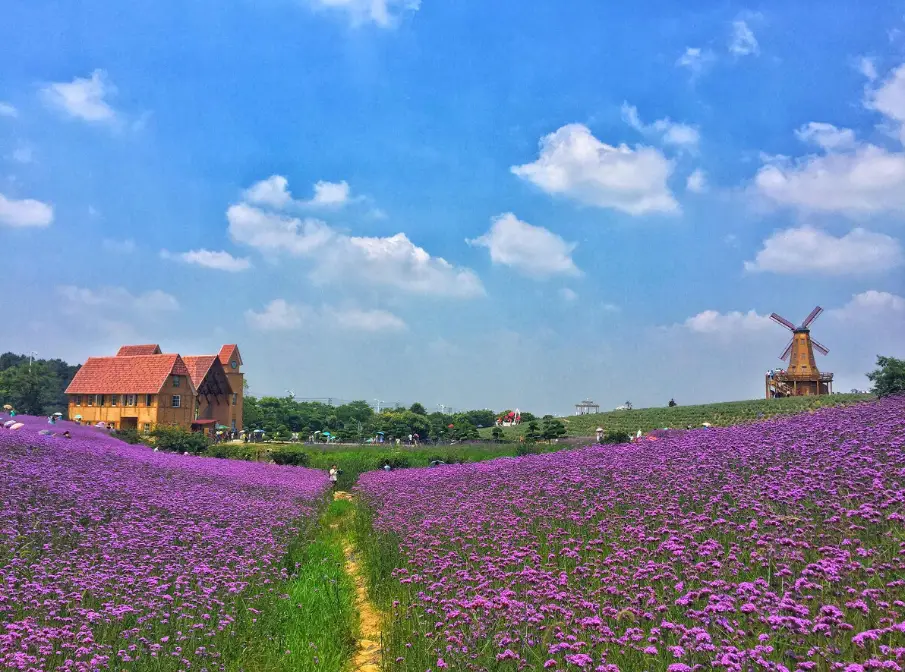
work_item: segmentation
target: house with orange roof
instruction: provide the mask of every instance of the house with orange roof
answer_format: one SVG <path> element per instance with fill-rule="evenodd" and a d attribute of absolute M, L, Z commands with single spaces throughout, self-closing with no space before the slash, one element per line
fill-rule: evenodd
<path fill-rule="evenodd" d="M 243 388 L 242 360 L 236 345 L 224 345 L 217 355 L 185 356 L 163 353 L 157 344 L 122 346 L 114 357 L 90 357 L 79 370 L 67 388 L 69 418 L 92 424 L 103 421 L 109 426 L 147 431 L 158 425 L 175 425 L 198 430 L 215 430 L 219 425 L 235 432 L 242 430 Z"/>

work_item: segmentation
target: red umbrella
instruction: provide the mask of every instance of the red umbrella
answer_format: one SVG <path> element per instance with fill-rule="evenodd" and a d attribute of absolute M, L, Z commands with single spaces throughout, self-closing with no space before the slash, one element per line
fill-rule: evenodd
<path fill-rule="evenodd" d="M 453 424 L 449 424 L 448 427 L 449 429 L 450 427 L 450 429 L 454 427 L 454 425 Z"/>

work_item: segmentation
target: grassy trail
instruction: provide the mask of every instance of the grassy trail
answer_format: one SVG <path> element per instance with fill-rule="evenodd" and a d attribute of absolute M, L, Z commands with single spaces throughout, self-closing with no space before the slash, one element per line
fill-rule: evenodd
<path fill-rule="evenodd" d="M 366 586 L 366 580 L 358 561 L 358 553 L 348 530 L 351 508 L 337 525 L 342 527 L 343 535 L 343 545 L 345 560 L 345 571 L 354 584 L 356 596 L 355 603 L 359 618 L 359 626 L 356 650 L 350 668 L 351 672 L 380 672 L 382 655 L 381 643 L 382 639 L 381 622 L 379 613 L 369 598 Z M 333 500 L 348 502 L 354 507 L 354 498 L 350 493 L 343 491 L 335 491 Z"/>

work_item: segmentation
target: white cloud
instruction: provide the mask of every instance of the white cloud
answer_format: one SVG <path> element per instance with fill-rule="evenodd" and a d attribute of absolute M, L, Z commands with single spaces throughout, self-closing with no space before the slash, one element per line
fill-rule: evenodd
<path fill-rule="evenodd" d="M 246 258 L 238 258 L 225 251 L 214 251 L 203 249 L 189 251 L 181 253 L 171 253 L 165 250 L 161 250 L 161 257 L 168 259 L 174 259 L 206 268 L 231 272 L 240 272 L 250 268 L 252 263 Z"/>
<path fill-rule="evenodd" d="M 540 155 L 535 162 L 510 168 L 513 174 L 531 182 L 549 194 L 564 196 L 585 204 L 605 208 L 612 208 L 634 215 L 662 212 L 674 213 L 680 209 L 667 184 L 674 165 L 658 149 L 642 146 L 632 149 L 624 145 L 614 147 L 601 142 L 583 124 L 569 124 L 542 138 L 540 142 Z"/>
<path fill-rule="evenodd" d="M 865 104 L 868 109 L 876 110 L 892 122 L 900 141 L 905 145 L 905 64 L 902 64 L 891 72 L 882 84 L 873 90 L 869 90 Z"/>
<path fill-rule="evenodd" d="M 571 303 L 575 302 L 579 298 L 576 292 L 570 288 L 563 288 L 558 291 L 560 296 L 566 303 Z"/>
<path fill-rule="evenodd" d="M 401 332 L 407 329 L 406 323 L 394 314 L 381 310 L 365 310 L 354 308 L 343 308 L 327 307 L 317 310 L 305 305 L 290 303 L 283 299 L 276 299 L 267 304 L 261 312 L 249 310 L 244 314 L 250 326 L 263 331 L 283 331 L 315 326 L 319 328 L 336 328 L 347 331 L 372 333 L 383 332 Z"/>
<path fill-rule="evenodd" d="M 732 27 L 732 31 L 729 44 L 729 51 L 738 56 L 756 55 L 760 52 L 758 42 L 753 32 L 745 20 L 740 19 L 733 22 Z"/>
<path fill-rule="evenodd" d="M 311 0 L 315 6 L 344 12 L 353 25 L 372 23 L 385 28 L 393 26 L 404 13 L 418 11 L 420 4 L 420 0 Z"/>
<path fill-rule="evenodd" d="M 346 330 L 359 331 L 372 333 L 381 332 L 398 332 L 407 330 L 407 324 L 399 317 L 389 312 L 381 310 L 342 309 L 326 308 L 323 312 L 326 319 L 330 322 Z"/>
<path fill-rule="evenodd" d="M 843 128 L 838 128 L 832 124 L 819 122 L 810 122 L 796 130 L 797 137 L 802 141 L 814 144 L 829 152 L 850 149 L 856 145 L 855 133 L 851 129 Z"/>
<path fill-rule="evenodd" d="M 905 154 L 892 152 L 867 143 L 848 153 L 831 153 L 823 155 L 810 155 L 796 161 L 791 161 L 783 158 L 773 159 L 759 170 L 754 181 L 757 191 L 773 203 L 812 212 L 839 212 L 851 215 L 867 215 L 885 212 L 905 212 Z"/>
<path fill-rule="evenodd" d="M 877 79 L 878 75 L 875 64 L 873 59 L 868 57 L 861 57 L 858 61 L 857 66 L 858 70 L 864 77 L 870 81 Z"/>
<path fill-rule="evenodd" d="M 340 206 L 348 202 L 350 198 L 350 187 L 346 181 L 342 181 L 338 183 L 323 181 L 319 181 L 314 186 L 314 197 L 308 203 L 313 206 L 322 206 L 335 207 Z"/>
<path fill-rule="evenodd" d="M 656 137 L 665 144 L 689 148 L 696 147 L 700 139 L 700 133 L 695 127 L 685 124 L 674 122 L 667 118 L 661 119 L 647 125 L 642 122 L 636 107 L 624 102 L 621 109 L 623 120 L 633 128 L 646 135 Z"/>
<path fill-rule="evenodd" d="M 253 185 L 244 192 L 244 197 L 248 202 L 280 208 L 292 202 L 292 197 L 288 189 L 288 181 L 284 176 L 278 175 L 274 175 L 266 179 L 258 182 Z"/>
<path fill-rule="evenodd" d="M 227 214 L 229 235 L 235 242 L 245 244 L 263 251 L 283 251 L 290 254 L 302 256 L 314 253 L 322 248 L 336 236 L 335 232 L 324 222 L 314 219 L 299 220 L 298 218 L 267 212 L 243 202 L 229 207 Z"/>
<path fill-rule="evenodd" d="M 561 237 L 545 228 L 529 224 L 520 220 L 512 213 L 504 213 L 492 219 L 492 225 L 489 231 L 478 238 L 465 241 L 470 245 L 488 248 L 493 264 L 506 265 L 521 271 L 527 275 L 539 278 L 544 278 L 556 275 L 579 275 L 580 273 L 571 256 L 576 244 L 567 242 Z"/>
<path fill-rule="evenodd" d="M 884 272 L 902 265 L 905 261 L 900 243 L 892 237 L 858 228 L 839 238 L 810 226 L 779 231 L 764 241 L 764 248 L 758 252 L 754 261 L 745 262 L 745 269 L 749 271 L 762 271 L 786 274 L 798 274 L 855 275 Z"/>
<path fill-rule="evenodd" d="M 305 220 L 264 210 L 246 203 L 238 203 L 228 209 L 229 234 L 234 241 L 254 247 L 263 252 L 281 252 L 313 261 L 312 279 L 318 282 L 357 282 L 372 286 L 392 287 L 413 294 L 467 298 L 485 295 L 483 284 L 471 269 L 455 267 L 444 259 L 432 256 L 422 248 L 413 244 L 403 232 L 387 237 L 355 237 L 340 233 L 322 221 L 309 218 Z"/>
<path fill-rule="evenodd" d="M 682 55 L 676 60 L 676 66 L 687 68 L 695 76 L 701 74 L 705 68 L 715 61 L 715 55 L 712 51 L 694 47 L 688 47 Z"/>
<path fill-rule="evenodd" d="M 109 81 L 105 71 L 98 69 L 92 72 L 89 79 L 76 77 L 72 82 L 51 83 L 42 89 L 42 93 L 46 101 L 70 115 L 86 121 L 97 122 L 112 122 L 116 117 L 116 113 L 105 99 L 108 95 L 114 94 L 116 89 Z"/>
<path fill-rule="evenodd" d="M 828 315 L 846 323 L 855 322 L 869 322 L 894 316 L 905 317 L 905 298 L 885 291 L 869 290 L 864 292 L 854 295 L 850 301 L 842 307 L 828 311 Z"/>
<path fill-rule="evenodd" d="M 295 329 L 300 327 L 307 316 L 307 310 L 301 307 L 290 304 L 283 299 L 275 299 L 266 305 L 263 311 L 257 313 L 249 309 L 245 313 L 246 321 L 254 328 L 265 331 L 278 331 Z"/>
<path fill-rule="evenodd" d="M 130 254 L 134 252 L 136 248 L 136 245 L 134 241 L 130 239 L 122 240 L 104 239 L 102 242 L 102 246 L 107 252 L 122 254 Z"/>
<path fill-rule="evenodd" d="M 15 149 L 10 156 L 13 160 L 19 163 L 24 164 L 32 163 L 34 160 L 34 153 L 31 147 L 25 145 L 21 145 Z"/>
<path fill-rule="evenodd" d="M 179 304 L 176 298 L 160 290 L 152 290 L 135 296 L 123 287 L 104 287 L 96 290 L 69 285 L 57 287 L 58 293 L 62 296 L 68 309 L 89 308 L 101 310 L 107 308 L 114 308 L 119 311 L 131 310 L 137 313 L 174 311 L 179 309 Z"/>
<path fill-rule="evenodd" d="M 696 169 L 687 177 L 686 186 L 687 190 L 696 193 L 705 193 L 708 189 L 708 185 L 706 173 L 700 169 Z"/>
<path fill-rule="evenodd" d="M 0 194 L 0 226 L 19 227 L 47 227 L 53 222 L 53 207 L 38 200 L 30 199 L 14 200 Z"/>
<path fill-rule="evenodd" d="M 744 313 L 737 311 L 723 313 L 713 310 L 706 310 L 685 320 L 682 326 L 693 332 L 703 334 L 713 334 L 726 336 L 755 331 L 759 331 L 769 327 L 771 323 L 769 316 L 759 314 L 753 310 Z"/>
<path fill-rule="evenodd" d="M 7 117 L 14 118 L 18 116 L 18 109 L 11 104 L 1 101 L 0 102 L 0 117 Z"/>

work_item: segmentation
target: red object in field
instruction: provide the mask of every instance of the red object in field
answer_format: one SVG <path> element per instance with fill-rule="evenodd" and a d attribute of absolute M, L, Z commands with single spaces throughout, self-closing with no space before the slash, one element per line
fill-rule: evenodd
<path fill-rule="evenodd" d="M 454 425 L 453 424 L 449 424 L 448 427 L 449 429 L 450 427 L 450 429 L 454 427 Z"/>

